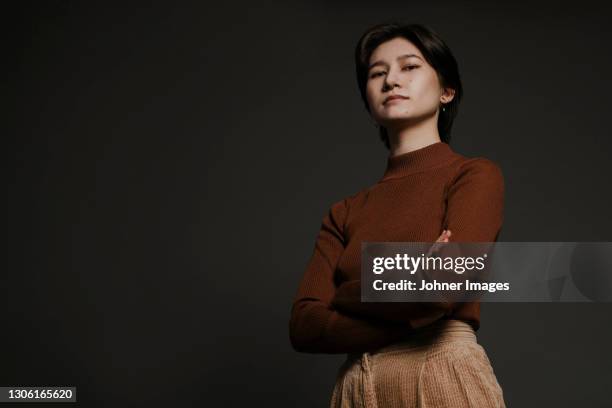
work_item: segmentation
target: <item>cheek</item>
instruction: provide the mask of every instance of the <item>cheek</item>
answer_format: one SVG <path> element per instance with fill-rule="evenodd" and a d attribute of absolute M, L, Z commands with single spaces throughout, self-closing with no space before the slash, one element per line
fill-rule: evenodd
<path fill-rule="evenodd" d="M 420 78 L 423 80 L 415 80 L 413 83 L 416 95 L 421 102 L 426 105 L 435 104 L 439 97 L 438 90 L 439 86 L 436 78 Z"/>
<path fill-rule="evenodd" d="M 370 100 L 374 99 L 375 94 L 374 87 L 371 82 L 367 82 L 369 83 L 366 86 L 366 96 L 368 100 Z"/>

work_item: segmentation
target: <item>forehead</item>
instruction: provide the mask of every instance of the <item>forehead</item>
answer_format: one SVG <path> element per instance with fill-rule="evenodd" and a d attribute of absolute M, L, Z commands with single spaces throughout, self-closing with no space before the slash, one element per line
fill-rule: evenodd
<path fill-rule="evenodd" d="M 369 64 L 371 64 L 382 60 L 383 61 L 389 63 L 396 60 L 400 56 L 408 54 L 413 54 L 424 60 L 424 58 L 420 51 L 413 43 L 402 37 L 397 37 L 381 44 L 373 51 L 370 57 Z"/>

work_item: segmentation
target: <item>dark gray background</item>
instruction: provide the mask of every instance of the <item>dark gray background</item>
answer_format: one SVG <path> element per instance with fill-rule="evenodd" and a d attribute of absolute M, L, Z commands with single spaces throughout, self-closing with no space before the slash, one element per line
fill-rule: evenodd
<path fill-rule="evenodd" d="M 520 4 L 492 2 L 217 2 L 117 4 L 61 1 L 30 3 L 3 12 L 5 72 L 2 82 L 7 142 L 6 232 L 9 242 L 2 275 L 2 362 L 0 385 L 75 385 L 81 406 L 326 406 L 342 356 L 298 354 L 289 347 L 288 324 L 291 302 L 311 254 L 322 217 L 332 203 L 375 183 L 383 174 L 387 153 L 361 103 L 354 75 L 353 49 L 360 34 L 372 24 L 393 19 L 430 25 L 447 41 L 459 63 L 466 94 L 454 130 L 451 148 L 464 155 L 489 157 L 503 167 L 506 183 L 505 223 L 499 241 L 610 241 L 609 103 L 612 35 L 604 6 L 583 0 L 574 8 L 561 8 L 557 2 Z M 488 351 L 509 407 L 609 406 L 612 304 L 483 304 L 479 340 Z"/>

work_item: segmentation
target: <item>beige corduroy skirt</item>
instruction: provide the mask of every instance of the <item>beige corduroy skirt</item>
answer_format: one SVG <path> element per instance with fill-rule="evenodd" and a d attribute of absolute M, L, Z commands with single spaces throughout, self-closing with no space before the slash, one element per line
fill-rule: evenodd
<path fill-rule="evenodd" d="M 503 393 L 485 351 L 477 342 L 476 336 L 471 326 L 465 322 L 453 319 L 440 321 L 420 329 L 407 340 L 371 352 L 347 355 L 347 360 L 339 369 L 330 404 L 331 408 L 402 408 L 413 407 L 426 408 L 465 407 L 486 408 L 490 407 L 505 408 Z"/>

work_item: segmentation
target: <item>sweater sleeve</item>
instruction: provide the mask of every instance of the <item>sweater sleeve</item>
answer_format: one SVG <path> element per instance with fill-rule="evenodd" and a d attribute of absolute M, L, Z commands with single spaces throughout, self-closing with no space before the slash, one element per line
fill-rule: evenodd
<path fill-rule="evenodd" d="M 504 193 L 504 179 L 500 168 L 492 161 L 482 158 L 475 158 L 464 163 L 446 188 L 446 211 L 443 228 L 451 230 L 450 242 L 496 242 L 503 223 Z M 415 328 L 429 323 L 445 315 L 450 315 L 457 304 L 451 301 L 427 302 L 361 302 L 361 283 L 358 279 L 344 283 L 340 286 L 332 303 L 336 308 L 352 315 L 365 316 L 391 321 L 405 321 Z M 448 272 L 434 271 L 418 271 L 415 276 L 422 274 L 426 276 L 437 273 L 446 273 Z M 459 256 L 462 254 L 445 252 L 444 246 L 439 252 L 440 256 Z M 452 251 L 456 251 L 457 247 L 447 247 Z"/>
<path fill-rule="evenodd" d="M 344 224 L 348 211 L 346 199 L 332 205 L 323 220 L 315 243 L 314 250 L 298 289 L 292 305 L 289 327 L 289 333 L 292 346 L 296 351 L 312 353 L 348 353 L 363 352 L 387 345 L 399 339 L 411 329 L 405 324 L 386 324 L 364 318 L 350 317 L 334 309 L 330 304 L 335 294 L 334 271 L 345 246 Z"/>
<path fill-rule="evenodd" d="M 452 234 L 450 240 L 456 242 L 495 242 L 502 228 L 504 207 L 504 178 L 500 167 L 490 160 L 483 158 L 476 158 L 464 163 L 457 175 L 447 190 L 447 202 L 444 228 L 451 230 Z"/>

